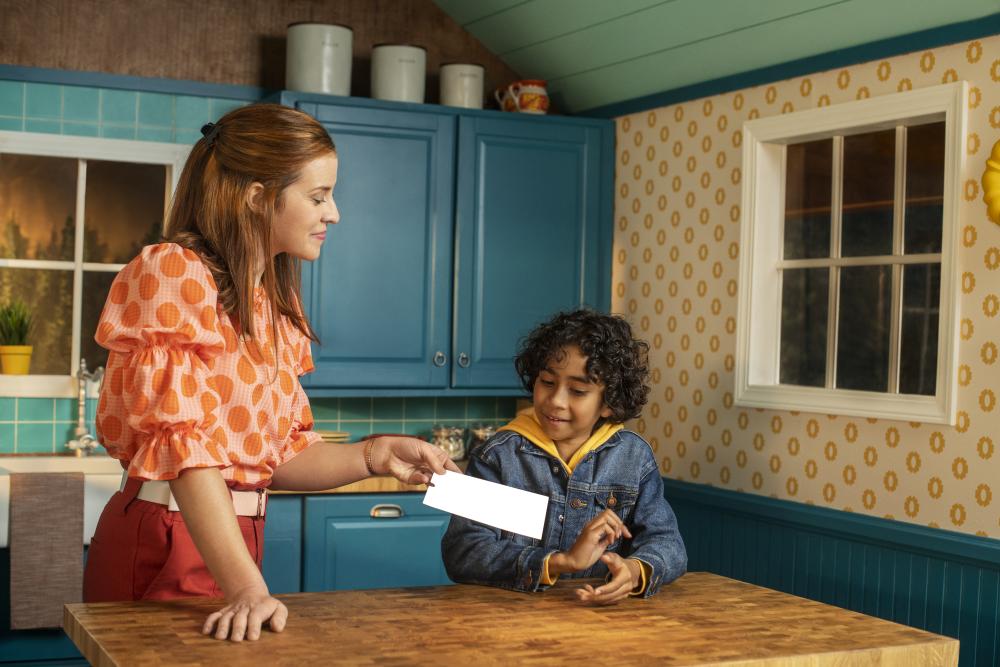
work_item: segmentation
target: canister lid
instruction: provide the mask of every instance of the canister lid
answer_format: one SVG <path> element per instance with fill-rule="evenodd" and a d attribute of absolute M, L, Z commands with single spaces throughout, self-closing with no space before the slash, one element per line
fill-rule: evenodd
<path fill-rule="evenodd" d="M 353 29 L 349 26 L 343 24 L 308 21 L 301 21 L 299 22 L 288 23 L 287 27 L 290 28 L 294 26 L 305 25 L 312 25 L 325 26 L 338 27 L 346 29 L 353 32 Z"/>
<path fill-rule="evenodd" d="M 377 48 L 385 46 L 390 46 L 407 47 L 420 49 L 425 51 L 428 50 L 424 47 L 419 45 L 406 43 L 378 43 L 373 46 L 373 48 Z"/>

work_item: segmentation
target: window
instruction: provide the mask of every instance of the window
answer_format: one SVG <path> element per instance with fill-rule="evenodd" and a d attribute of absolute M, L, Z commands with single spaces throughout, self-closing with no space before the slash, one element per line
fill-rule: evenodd
<path fill-rule="evenodd" d="M 91 370 L 106 363 L 107 352 L 92 340 L 113 276 L 145 246 L 161 237 L 165 209 L 190 147 L 181 145 L 15 132 L 0 132 L 0 302 L 19 297 L 31 307 L 35 319 L 32 341 L 31 375 L 18 377 L 0 375 L 0 396 L 75 396 L 75 373 L 82 355 Z"/>
<path fill-rule="evenodd" d="M 956 83 L 753 121 L 744 124 L 744 190 L 735 401 L 741 405 L 954 424 L 957 303 L 954 278 L 958 202 L 957 185 L 963 162 L 966 84 Z"/>

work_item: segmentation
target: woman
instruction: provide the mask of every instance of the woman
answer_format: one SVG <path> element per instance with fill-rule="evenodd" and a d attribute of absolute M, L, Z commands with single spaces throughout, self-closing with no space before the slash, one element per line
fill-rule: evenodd
<path fill-rule="evenodd" d="M 377 474 L 390 474 L 407 483 L 427 483 L 431 474 L 457 469 L 444 452 L 413 437 L 383 437 L 368 440 L 363 446 L 321 444 L 299 376 L 313 369 L 309 343 L 317 339 L 300 306 L 298 261 L 318 258 L 328 226 L 340 220 L 333 195 L 339 164 L 334 144 L 322 126 L 307 114 L 278 105 L 250 105 L 205 126 L 184 167 L 167 221 L 164 243 L 148 247 L 119 273 L 111 288 L 95 339 L 110 351 L 97 416 L 97 430 L 103 446 L 125 466 L 127 478 L 103 512 L 89 552 L 84 585 L 85 601 L 171 599 L 193 596 L 225 596 L 227 605 L 207 618 L 202 631 L 219 639 L 257 639 L 265 621 L 276 632 L 284 627 L 288 610 L 270 595 L 259 568 L 263 552 L 264 488 L 308 491 L 334 487 Z"/>

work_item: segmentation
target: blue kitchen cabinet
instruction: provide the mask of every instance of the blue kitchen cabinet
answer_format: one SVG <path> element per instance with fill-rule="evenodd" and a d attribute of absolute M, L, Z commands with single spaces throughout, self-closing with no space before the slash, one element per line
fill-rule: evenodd
<path fill-rule="evenodd" d="M 322 344 L 313 346 L 315 372 L 304 378 L 305 387 L 406 387 L 445 388 L 449 382 L 446 358 L 450 343 L 450 310 L 453 214 L 455 117 L 451 116 L 391 110 L 301 103 L 299 107 L 321 121 L 335 140 L 340 163 L 335 195 L 342 222 L 330 229 L 319 261 L 303 264 L 302 280 L 304 305 Z"/>
<path fill-rule="evenodd" d="M 284 92 L 280 100 L 312 114 L 324 124 L 337 144 L 341 168 L 335 194 L 343 222 L 331 230 L 320 259 L 302 268 L 305 308 L 322 342 L 313 349 L 316 371 L 304 381 L 312 396 L 372 389 L 466 395 L 485 392 L 495 395 L 522 393 L 511 363 L 520 338 L 557 311 L 587 305 L 606 311 L 610 304 L 614 130 L 610 121 L 523 115 Z"/>
<path fill-rule="evenodd" d="M 301 571 L 303 533 L 302 528 L 302 497 L 298 495 L 272 495 L 268 497 L 264 535 L 264 555 L 262 563 L 262 572 L 269 591 L 273 594 L 302 592 Z"/>
<path fill-rule="evenodd" d="M 512 362 L 519 340 L 554 313 L 584 305 L 607 311 L 610 297 L 610 252 L 612 220 L 605 198 L 612 182 L 604 177 L 603 159 L 612 160 L 611 146 L 603 144 L 600 124 L 560 122 L 550 118 L 529 118 L 498 114 L 461 117 L 458 143 L 456 300 L 453 313 L 455 337 L 452 387 L 519 387 Z"/>
<path fill-rule="evenodd" d="M 401 493 L 397 494 L 373 494 L 310 496 L 304 499 L 305 528 L 303 574 L 303 591 L 308 592 L 332 590 L 382 588 L 449 584 L 441 556 L 440 543 L 451 515 L 422 505 L 422 494 Z"/>

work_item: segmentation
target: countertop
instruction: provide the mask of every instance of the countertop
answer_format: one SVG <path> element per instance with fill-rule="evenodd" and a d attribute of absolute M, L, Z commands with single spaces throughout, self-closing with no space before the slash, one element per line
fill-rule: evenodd
<path fill-rule="evenodd" d="M 956 666 L 959 641 L 709 573 L 689 573 L 648 600 L 631 599 L 610 607 L 584 607 L 572 596 L 576 584 L 564 582 L 543 593 L 527 594 L 480 586 L 452 586 L 278 595 L 290 611 L 287 629 L 278 635 L 266 631 L 258 642 L 229 643 L 211 639 L 199 634 L 206 615 L 220 608 L 220 601 L 204 599 L 164 602 L 66 604 L 63 627 L 92 665 L 131 665 L 256 664 L 264 659 L 269 665 L 368 664 L 419 665 L 565 664 L 580 665 L 719 665 L 759 667 L 880 665 L 884 667 Z"/>

